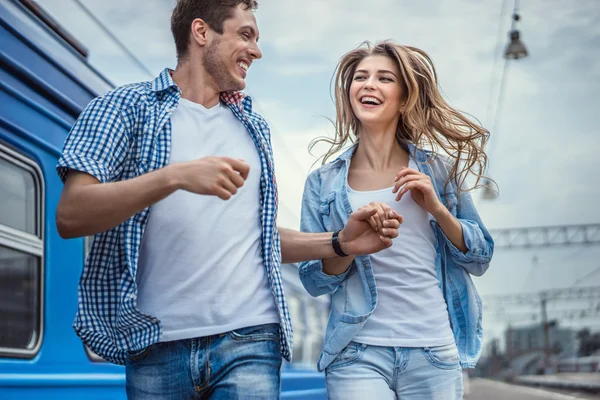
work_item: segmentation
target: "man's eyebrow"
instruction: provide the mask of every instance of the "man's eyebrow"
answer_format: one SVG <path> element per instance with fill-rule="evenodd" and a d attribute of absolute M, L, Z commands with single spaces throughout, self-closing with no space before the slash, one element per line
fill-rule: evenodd
<path fill-rule="evenodd" d="M 257 33 L 257 32 L 252 25 L 244 25 L 239 29 L 240 31 L 245 29 L 249 30 L 252 35 L 256 37 L 256 40 L 258 43 L 259 37 Z"/>

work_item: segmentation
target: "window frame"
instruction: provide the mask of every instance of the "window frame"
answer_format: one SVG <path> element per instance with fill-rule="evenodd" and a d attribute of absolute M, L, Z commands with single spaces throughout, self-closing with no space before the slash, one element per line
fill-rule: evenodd
<path fill-rule="evenodd" d="M 45 296 L 45 184 L 42 170 L 38 163 L 0 142 L 0 159 L 30 173 L 34 181 L 36 197 L 35 199 L 36 219 L 35 225 L 36 233 L 32 234 L 4 225 L 0 222 L 0 245 L 9 249 L 21 252 L 39 258 L 38 271 L 38 298 L 37 307 L 39 311 L 37 332 L 34 345 L 27 349 L 4 347 L 0 347 L 0 359 L 11 358 L 34 358 L 39 352 L 44 338 Z"/>

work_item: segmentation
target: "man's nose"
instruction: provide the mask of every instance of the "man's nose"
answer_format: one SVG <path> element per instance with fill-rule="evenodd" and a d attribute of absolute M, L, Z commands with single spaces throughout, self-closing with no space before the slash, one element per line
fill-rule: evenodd
<path fill-rule="evenodd" d="M 257 44 L 255 43 L 250 49 L 250 54 L 253 59 L 258 59 L 262 58 L 262 53 Z"/>

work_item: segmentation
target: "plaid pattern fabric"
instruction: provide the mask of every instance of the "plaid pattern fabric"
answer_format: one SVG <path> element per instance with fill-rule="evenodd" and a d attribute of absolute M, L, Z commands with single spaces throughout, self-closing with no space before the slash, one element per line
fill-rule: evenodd
<path fill-rule="evenodd" d="M 171 77 L 169 69 L 165 69 L 154 81 L 122 86 L 92 101 L 77 120 L 67 138 L 56 169 L 63 182 L 69 169 L 87 172 L 103 183 L 130 179 L 145 173 L 164 167 L 168 164 L 171 142 L 170 114 L 177 106 L 181 93 Z M 125 364 L 127 352 L 140 350 L 158 341 L 160 336 L 160 324 L 156 318 L 139 312 L 135 307 L 137 292 L 135 281 L 140 244 L 150 209 L 145 209 L 109 231 L 96 235 L 83 270 L 78 291 L 79 304 L 73 326 L 86 345 L 94 352 L 108 361 L 119 364 Z M 289 312 L 284 297 L 280 266 L 281 262 L 280 239 L 276 224 L 278 201 L 269 128 L 265 120 L 252 110 L 252 99 L 240 92 L 225 92 L 220 97 L 248 130 L 259 152 L 261 163 L 260 191 L 261 195 L 262 256 L 271 290 L 276 300 L 281 322 L 281 354 L 291 362 L 293 336 Z"/>

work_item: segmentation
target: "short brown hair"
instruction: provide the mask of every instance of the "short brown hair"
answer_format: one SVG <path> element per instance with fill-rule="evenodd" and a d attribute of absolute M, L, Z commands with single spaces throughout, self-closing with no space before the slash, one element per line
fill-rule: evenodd
<path fill-rule="evenodd" d="M 246 9 L 256 10 L 258 6 L 257 0 L 178 0 L 172 14 L 171 21 L 171 29 L 175 42 L 177 55 L 178 59 L 182 59 L 187 55 L 189 44 L 190 27 L 193 20 L 199 18 L 203 20 L 215 31 L 220 34 L 223 34 L 224 29 L 223 25 L 226 20 L 232 17 L 232 10 L 240 4 L 244 5 Z"/>

